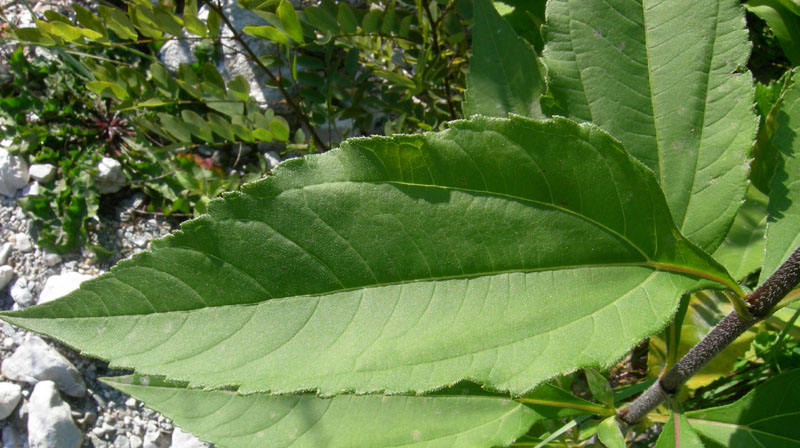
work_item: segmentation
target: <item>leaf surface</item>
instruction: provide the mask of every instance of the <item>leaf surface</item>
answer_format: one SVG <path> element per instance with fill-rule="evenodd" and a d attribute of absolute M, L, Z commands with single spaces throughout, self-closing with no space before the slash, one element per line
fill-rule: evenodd
<path fill-rule="evenodd" d="M 369 395 L 365 396 L 344 395 L 324 400 L 311 394 L 280 396 L 261 394 L 243 396 L 227 391 L 212 391 L 194 390 L 150 377 L 121 377 L 104 380 L 112 386 L 144 402 L 150 407 L 169 416 L 177 426 L 223 448 L 240 448 L 256 446 L 310 448 L 437 447 L 478 447 L 507 446 L 526 431 L 540 417 L 526 406 L 503 397 L 487 395 L 438 395 L 430 397 Z"/>
<path fill-rule="evenodd" d="M 779 447 L 783 448 L 800 447 L 800 425 L 797 425 L 800 414 L 797 404 L 800 400 L 800 370 L 794 370 L 775 377 L 760 385 L 735 402 L 729 405 L 685 413 L 692 427 L 706 439 L 725 447 L 754 446 L 765 448 Z"/>
<path fill-rule="evenodd" d="M 545 90 L 544 70 L 534 50 L 518 36 L 510 24 L 502 18 L 489 0 L 477 0 L 474 5 L 475 24 L 473 28 L 472 54 L 470 61 L 463 110 L 465 116 L 480 114 L 489 116 L 504 117 L 510 113 L 537 118 L 543 118 L 539 99 Z"/>
<path fill-rule="evenodd" d="M 740 208 L 732 225 L 725 239 L 713 254 L 714 258 L 722 264 L 731 274 L 733 278 L 739 281 L 760 269 L 763 262 L 766 243 L 765 235 L 767 222 L 767 209 L 768 197 L 752 186 L 748 190 L 745 201 Z"/>
<path fill-rule="evenodd" d="M 595 127 L 558 119 L 540 122 L 518 117 L 507 119 L 478 117 L 454 123 L 442 133 L 349 140 L 338 152 L 286 162 L 275 169 L 275 175 L 209 204 L 210 214 L 184 224 L 180 231 L 152 244 L 153 251 L 118 264 L 111 273 L 88 282 L 62 300 L 1 316 L 10 322 L 52 336 L 112 364 L 208 387 L 238 385 L 240 393 L 315 390 L 326 396 L 348 391 L 424 392 L 466 379 L 520 395 L 551 376 L 585 366 L 610 365 L 641 339 L 667 324 L 680 295 L 701 277 L 738 288 L 722 267 L 678 233 L 653 174 L 625 153 L 616 141 Z"/>
<path fill-rule="evenodd" d="M 752 107 L 753 93 L 752 78 L 745 66 L 750 50 L 743 14 L 737 0 L 696 2 L 691 0 L 659 1 L 612 0 L 600 2 L 592 0 L 555 0 L 548 3 L 544 61 L 548 68 L 548 83 L 556 104 L 553 113 L 591 122 L 600 126 L 622 141 L 627 150 L 656 173 L 676 222 L 684 235 L 708 251 L 712 251 L 721 243 L 740 205 L 746 189 L 747 157 L 752 145 L 757 123 Z"/>
<path fill-rule="evenodd" d="M 767 238 L 764 260 L 759 283 L 763 283 L 788 257 L 800 244 L 800 140 L 797 135 L 797 131 L 800 127 L 800 86 L 795 82 L 785 90 L 781 109 L 777 117 L 777 123 L 773 145 L 780 153 L 782 159 L 776 168 L 776 172 L 772 180 L 768 208 L 769 215 L 766 232 Z"/>
<path fill-rule="evenodd" d="M 656 443 L 654 448 L 705 448 L 699 436 L 689 423 L 685 415 L 682 413 L 671 411 L 670 416 L 663 428 Z"/>

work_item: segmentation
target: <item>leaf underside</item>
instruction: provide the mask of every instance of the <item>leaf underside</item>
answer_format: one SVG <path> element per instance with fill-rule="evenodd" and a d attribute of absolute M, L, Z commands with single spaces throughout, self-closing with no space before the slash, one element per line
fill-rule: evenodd
<path fill-rule="evenodd" d="M 453 123 L 447 132 L 350 140 L 341 150 L 281 164 L 273 175 L 209 205 L 210 214 L 184 224 L 180 231 L 152 244 L 152 251 L 132 258 L 60 300 L 0 316 L 7 321 L 49 335 L 114 365 L 186 382 L 192 387 L 237 386 L 239 393 L 317 391 L 321 394 L 425 392 L 468 379 L 494 389 L 522 394 L 547 378 L 584 366 L 608 365 L 669 321 L 680 295 L 697 281 L 691 274 L 733 284 L 724 269 L 678 233 L 653 174 L 625 153 L 617 142 L 595 127 L 558 119 L 542 122 L 522 118 L 498 119 L 480 117 Z"/>
<path fill-rule="evenodd" d="M 548 83 L 556 104 L 554 113 L 597 124 L 623 143 L 627 150 L 656 173 L 676 222 L 684 235 L 706 250 L 712 251 L 720 244 L 740 205 L 746 189 L 747 155 L 751 148 L 757 123 L 752 107 L 754 101 L 751 75 L 745 66 L 750 50 L 743 14 L 737 0 L 698 2 L 690 0 L 649 1 L 623 0 L 551 0 L 548 4 L 544 58 L 548 71 Z"/>
<path fill-rule="evenodd" d="M 262 446 L 302 448 L 363 448 L 384 447 L 445 448 L 487 446 L 507 446 L 527 430 L 540 417 L 528 407 L 507 398 L 485 395 L 439 395 L 431 397 L 370 395 L 366 396 L 343 395 L 328 399 L 322 399 L 312 394 L 278 396 L 265 394 L 243 396 L 227 391 L 193 390 L 155 378 L 130 376 L 104 380 L 110 385 L 146 403 L 150 407 L 169 416 L 177 426 L 221 447 L 228 448 L 258 447 Z"/>
<path fill-rule="evenodd" d="M 656 443 L 654 448 L 705 448 L 699 436 L 692 427 L 683 413 L 677 413 L 673 411 L 663 428 Z"/>

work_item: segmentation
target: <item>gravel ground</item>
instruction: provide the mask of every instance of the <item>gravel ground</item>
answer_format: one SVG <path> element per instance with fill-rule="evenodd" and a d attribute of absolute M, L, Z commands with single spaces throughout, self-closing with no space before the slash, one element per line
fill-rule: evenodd
<path fill-rule="evenodd" d="M 17 285 L 16 297 L 20 297 L 20 290 L 25 290 L 35 298 L 43 291 L 46 280 L 52 276 L 72 272 L 94 276 L 101 274 L 117 261 L 147 248 L 150 240 L 168 233 L 176 225 L 160 217 L 152 217 L 135 212 L 145 202 L 143 197 L 136 195 L 119 201 L 111 216 L 104 216 L 95 226 L 94 241 L 113 251 L 113 256 L 100 263 L 91 252 L 77 253 L 61 257 L 36 247 L 27 247 L 24 235 L 34 238 L 36 229 L 32 221 L 26 217 L 13 199 L 0 196 L 0 244 L 10 242 L 11 249 L 6 260 L 0 262 L 12 268 L 15 274 L 8 284 L 0 289 L 0 305 L 3 310 L 16 309 L 17 305 L 11 296 L 10 290 Z M 61 392 L 61 398 L 70 406 L 72 419 L 83 434 L 82 447 L 146 448 L 167 447 L 198 447 L 209 446 L 194 440 L 172 443 L 174 427 L 169 420 L 132 399 L 98 381 L 98 377 L 118 375 L 126 372 L 109 369 L 106 362 L 85 358 L 63 345 L 47 340 L 48 344 L 65 357 L 76 367 L 87 387 L 84 397 L 71 397 Z M 0 420 L 2 448 L 17 448 L 28 447 L 28 407 L 34 384 L 21 381 L 12 381 L 21 387 L 22 398 L 9 417 Z M 6 324 L 1 325 L 0 363 L 9 358 L 26 340 L 29 333 Z M 180 433 L 178 439 L 184 439 Z"/>

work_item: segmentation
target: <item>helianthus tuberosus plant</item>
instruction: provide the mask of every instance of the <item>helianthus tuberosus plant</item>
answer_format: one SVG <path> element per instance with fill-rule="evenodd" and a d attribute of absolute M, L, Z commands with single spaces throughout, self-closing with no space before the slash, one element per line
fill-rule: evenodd
<path fill-rule="evenodd" d="M 784 371 L 727 406 L 683 412 L 678 388 L 737 336 L 798 296 L 800 227 L 795 209 L 800 203 L 795 133 L 800 116 L 800 87 L 788 81 L 782 94 L 773 145 L 781 152 L 769 191 L 766 229 L 739 213 L 747 192 L 750 156 L 757 129 L 752 78 L 744 66 L 750 52 L 742 9 L 736 0 L 643 4 L 633 1 L 550 0 L 541 59 L 486 0 L 474 1 L 473 49 L 464 110 L 469 117 L 434 133 L 351 139 L 329 153 L 283 162 L 271 176 L 209 203 L 209 213 L 182 225 L 181 229 L 60 300 L 0 316 L 6 321 L 45 334 L 135 374 L 106 381 L 169 416 L 179 426 L 223 447 L 535 446 L 539 444 L 623 446 L 651 422 L 667 422 L 656 446 L 800 446 L 798 370 Z M 671 359 L 658 379 L 615 390 L 593 368 L 609 368 L 644 339 L 671 325 Z M 723 291 L 735 309 L 681 360 L 675 352 L 690 293 L 703 290 Z M 558 377 L 583 368 L 591 396 L 579 397 L 561 387 Z M 743 280 L 760 269 L 759 287 L 751 294 Z"/>

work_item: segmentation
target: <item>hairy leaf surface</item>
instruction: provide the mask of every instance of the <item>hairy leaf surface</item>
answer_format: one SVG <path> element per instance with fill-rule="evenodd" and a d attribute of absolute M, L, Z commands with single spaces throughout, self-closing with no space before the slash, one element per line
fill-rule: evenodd
<path fill-rule="evenodd" d="M 800 127 L 800 86 L 795 81 L 784 93 L 782 108 L 777 117 L 777 125 L 772 145 L 780 151 L 782 160 L 777 167 L 772 182 L 768 207 L 769 218 L 766 231 L 767 239 L 765 255 L 759 283 L 763 283 L 788 257 L 800 244 L 800 138 L 796 135 Z"/>
<path fill-rule="evenodd" d="M 779 447 L 783 448 L 800 447 L 800 425 L 796 425 L 800 414 L 797 404 L 800 400 L 800 370 L 794 370 L 772 378 L 730 405 L 690 412 L 686 414 L 692 427 L 706 439 L 710 441 L 706 446 L 742 447 L 753 446 L 766 448 Z"/>
<path fill-rule="evenodd" d="M 477 0 L 474 5 L 475 24 L 473 28 L 472 55 L 470 59 L 470 70 L 467 76 L 467 88 L 463 105 L 464 116 L 479 114 L 490 116 L 505 117 L 510 113 L 536 118 L 543 117 L 539 99 L 545 90 L 544 69 L 541 65 L 535 52 L 525 41 L 518 36 L 511 25 L 502 18 L 489 0 Z"/>
<path fill-rule="evenodd" d="M 711 252 L 720 244 L 740 205 L 746 189 L 747 155 L 752 146 L 757 124 L 752 108 L 753 92 L 751 76 L 745 66 L 750 49 L 742 11 L 738 1 L 646 0 L 553 0 L 548 3 L 544 59 L 548 69 L 548 82 L 556 103 L 555 113 L 597 124 L 622 141 L 626 149 L 655 172 L 664 191 L 675 221 L 686 237 Z"/>
<path fill-rule="evenodd" d="M 561 119 L 542 122 L 516 117 L 509 119 L 477 117 L 440 133 L 350 140 L 341 150 L 281 164 L 273 175 L 209 205 L 210 214 L 184 224 L 179 232 L 152 244 L 153 251 L 119 264 L 111 273 L 88 282 L 62 300 L 1 316 L 8 321 L 49 335 L 119 366 L 207 387 L 238 385 L 240 392 L 318 390 L 323 396 L 344 392 L 423 392 L 468 379 L 493 388 L 522 394 L 549 377 L 584 366 L 610 364 L 643 337 L 663 327 L 673 313 L 678 296 L 702 277 L 738 288 L 724 269 L 677 231 L 653 173 L 626 154 L 618 143 L 598 128 Z"/>
<path fill-rule="evenodd" d="M 540 417 L 526 406 L 503 397 L 485 395 L 385 396 L 378 395 L 358 396 L 347 395 L 324 399 L 308 394 L 281 396 L 258 394 L 243 396 L 227 391 L 213 391 L 193 390 L 152 377 L 122 377 L 105 380 L 112 386 L 146 403 L 150 407 L 169 416 L 177 426 L 223 448 L 240 448 L 257 446 L 307 448 L 442 447 L 480 447 L 507 446 L 526 431 Z"/>

